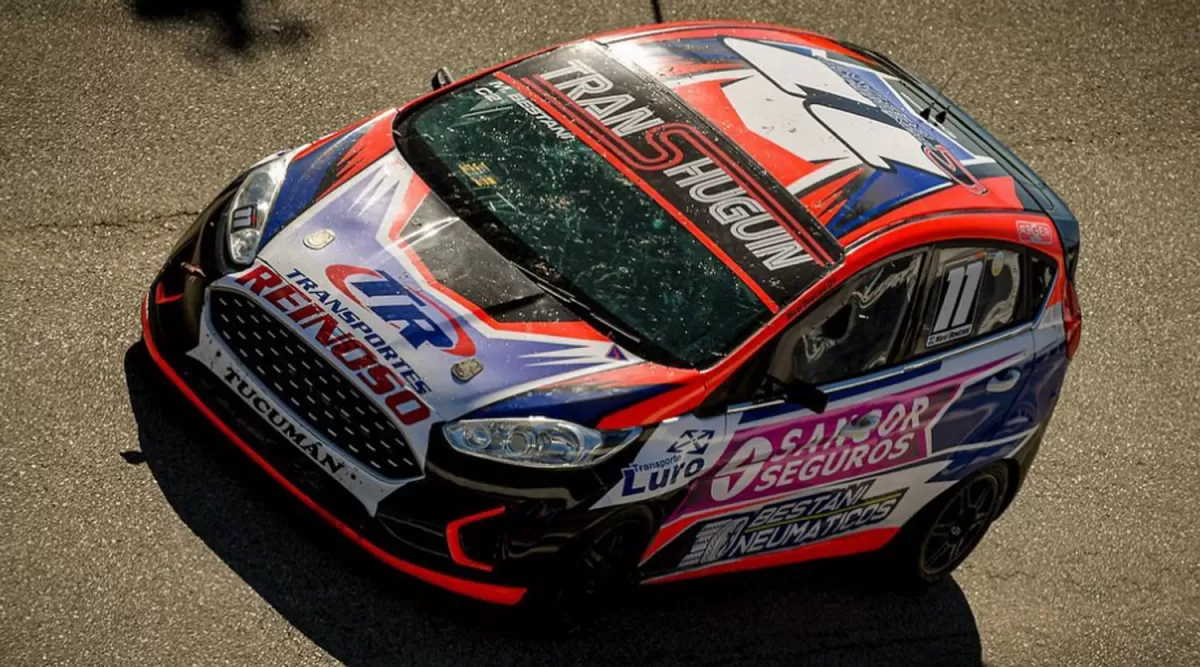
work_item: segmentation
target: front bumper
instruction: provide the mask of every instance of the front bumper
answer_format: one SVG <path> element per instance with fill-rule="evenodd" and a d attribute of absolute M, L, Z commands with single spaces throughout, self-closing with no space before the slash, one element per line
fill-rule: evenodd
<path fill-rule="evenodd" d="M 210 369 L 187 353 L 197 347 L 205 312 L 205 295 L 212 281 L 228 270 L 212 260 L 219 197 L 172 251 L 170 258 L 151 286 L 142 311 L 144 341 L 152 358 L 182 394 L 238 448 L 305 506 L 384 564 L 452 592 L 501 605 L 516 605 L 533 589 L 566 572 L 570 561 L 591 536 L 612 521 L 628 521 L 632 514 L 651 528 L 664 511 L 652 505 L 636 505 L 593 511 L 588 509 L 620 479 L 621 469 L 638 449 L 633 445 L 594 469 L 570 471 L 519 469 L 458 454 L 441 442 L 430 443 L 422 477 L 399 487 L 368 513 L 362 502 L 268 423 Z M 433 423 L 431 433 L 440 433 L 440 426 Z"/>
<path fill-rule="evenodd" d="M 420 563 L 415 561 L 434 559 L 414 557 L 379 525 L 368 521 L 364 512 L 355 509 L 353 498 L 338 497 L 336 485 L 325 482 L 322 473 L 304 470 L 312 465 L 301 457 L 289 454 L 287 447 L 265 428 L 238 420 L 236 429 L 228 423 L 236 421 L 222 416 L 218 412 L 237 412 L 236 404 L 229 400 L 214 400 L 215 410 L 191 386 L 196 385 L 203 391 L 209 383 L 186 369 L 186 359 L 168 360 L 169 351 L 164 351 L 156 339 L 162 335 L 156 320 L 161 302 L 165 297 L 156 281 L 143 305 L 142 319 L 144 340 L 150 355 L 165 375 L 198 410 L 247 456 L 293 496 L 345 536 L 383 563 L 397 570 L 453 592 L 484 601 L 504 605 L 517 605 L 528 591 L 526 587 L 492 583 L 432 569 L 433 563 Z M 460 559 L 467 557 L 461 547 L 462 527 L 466 520 L 482 520 L 496 517 L 502 513 L 503 505 L 461 518 L 449 536 L 456 539 L 455 548 Z M 476 560 L 479 567 L 491 569 L 488 564 Z M 447 540 L 446 554 L 450 556 L 451 548 Z"/>

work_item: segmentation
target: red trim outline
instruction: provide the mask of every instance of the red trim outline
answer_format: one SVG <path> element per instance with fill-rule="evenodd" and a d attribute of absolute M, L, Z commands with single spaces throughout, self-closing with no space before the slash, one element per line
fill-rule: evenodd
<path fill-rule="evenodd" d="M 463 566 L 481 570 L 490 573 L 494 567 L 490 564 L 474 560 L 467 556 L 462 548 L 460 531 L 464 526 L 503 514 L 507 510 L 503 505 L 492 509 L 459 518 L 448 523 L 446 529 L 447 544 L 452 560 L 456 563 Z"/>
<path fill-rule="evenodd" d="M 326 522 L 379 561 L 399 571 L 455 593 L 490 603 L 511 606 L 519 604 L 528 589 L 471 581 L 431 570 L 395 557 L 360 535 L 324 508 L 284 477 L 216 415 L 181 378 L 160 353 L 153 339 L 149 322 L 148 303 L 147 298 L 143 301 L 142 312 L 143 337 L 150 355 L 165 375 L 196 408 L 236 446 L 278 483 Z"/>
<path fill-rule="evenodd" d="M 182 298 L 183 292 L 170 296 L 165 295 L 165 291 L 162 283 L 160 282 L 156 284 L 154 294 L 155 304 L 162 305 L 172 303 Z"/>
<path fill-rule="evenodd" d="M 814 304 L 860 270 L 897 252 L 945 241 L 980 241 L 993 240 L 1027 246 L 1058 259 L 1062 270 L 1061 244 L 1030 245 L 1020 241 L 1013 220 L 1050 220 L 1046 216 L 1026 211 L 950 211 L 905 219 L 872 234 L 847 249 L 844 261 L 823 277 L 799 297 L 786 305 L 756 332 L 723 359 L 700 373 L 695 381 L 646 402 L 633 405 L 604 417 L 597 426 L 602 429 L 617 429 L 654 423 L 691 411 L 725 381 L 768 341 Z"/>

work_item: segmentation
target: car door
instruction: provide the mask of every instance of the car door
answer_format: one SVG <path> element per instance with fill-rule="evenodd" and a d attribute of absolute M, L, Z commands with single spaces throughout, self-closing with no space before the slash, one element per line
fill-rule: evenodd
<path fill-rule="evenodd" d="M 1025 259 L 1019 249 L 974 247 L 925 248 L 896 255 L 860 272 L 780 335 L 758 365 L 759 381 L 741 379 L 757 396 L 729 408 L 731 440 L 716 464 L 693 485 L 688 495 L 664 523 L 663 536 L 653 547 L 662 551 L 651 560 L 658 570 L 726 567 L 732 561 L 769 561 L 783 557 L 803 546 L 857 534 L 856 551 L 884 544 L 902 523 L 955 478 L 981 461 L 972 451 L 998 456 L 997 442 L 1017 441 L 1020 430 L 1006 420 L 1027 379 L 1033 340 L 1028 326 L 1016 326 L 1026 313 L 1022 278 Z M 822 414 L 774 397 L 776 386 L 798 380 L 820 386 L 830 398 Z M 929 482 L 954 465 L 958 473 Z"/>

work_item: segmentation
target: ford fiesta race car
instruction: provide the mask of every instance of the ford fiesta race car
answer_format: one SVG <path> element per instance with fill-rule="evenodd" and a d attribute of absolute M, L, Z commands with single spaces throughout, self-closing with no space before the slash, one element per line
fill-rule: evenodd
<path fill-rule="evenodd" d="M 947 575 L 974 548 L 1026 478 L 1080 337 L 1081 321 L 1073 281 L 1080 243 L 1078 226 L 1065 204 L 1018 159 L 951 102 L 880 54 L 805 32 L 753 24 L 692 23 L 634 29 L 567 44 L 453 82 L 443 70 L 431 94 L 254 165 L 218 195 L 176 244 L 144 303 L 144 340 L 161 370 L 234 444 L 300 501 L 382 562 L 451 591 L 498 604 L 612 589 L 623 582 L 659 583 L 884 549 L 896 577 L 926 583 Z"/>

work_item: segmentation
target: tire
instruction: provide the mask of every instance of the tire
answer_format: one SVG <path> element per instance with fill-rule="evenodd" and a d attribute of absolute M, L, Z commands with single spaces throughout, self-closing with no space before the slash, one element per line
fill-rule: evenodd
<path fill-rule="evenodd" d="M 638 583 L 638 564 L 652 534 L 651 522 L 641 512 L 631 511 L 605 521 L 580 536 L 575 545 L 564 553 L 559 566 L 547 569 L 545 580 L 531 589 L 524 606 L 528 612 L 547 624 L 568 631 L 599 607 L 619 600 L 633 591 Z"/>
<path fill-rule="evenodd" d="M 892 546 L 884 552 L 890 561 L 890 569 L 898 584 L 907 587 L 927 587 L 949 576 L 976 548 L 1004 507 L 1011 478 L 1009 468 L 1002 463 L 994 463 L 964 479 L 934 500 L 906 525 Z"/>

